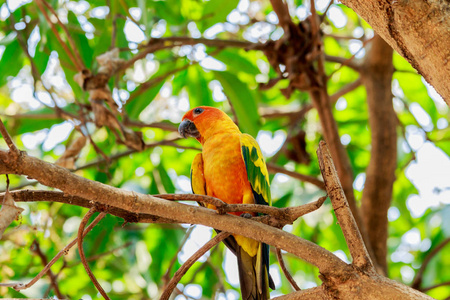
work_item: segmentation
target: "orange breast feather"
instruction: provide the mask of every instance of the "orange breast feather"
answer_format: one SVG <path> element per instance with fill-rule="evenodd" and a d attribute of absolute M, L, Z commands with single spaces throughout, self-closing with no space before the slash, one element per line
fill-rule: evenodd
<path fill-rule="evenodd" d="M 203 146 L 204 177 L 206 182 L 207 195 L 216 197 L 227 203 L 233 204 L 246 203 L 254 203 L 251 187 L 248 181 L 247 174 L 244 161 L 243 161 L 240 146 L 239 134 L 219 134 L 207 140 Z M 241 213 L 235 213 L 237 216 Z"/>

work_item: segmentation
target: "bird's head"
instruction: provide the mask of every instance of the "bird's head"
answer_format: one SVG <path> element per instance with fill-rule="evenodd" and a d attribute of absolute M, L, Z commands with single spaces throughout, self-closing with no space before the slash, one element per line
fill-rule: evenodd
<path fill-rule="evenodd" d="M 183 138 L 192 137 L 196 138 L 202 145 L 210 136 L 223 132 L 239 131 L 238 127 L 234 123 L 229 116 L 219 109 L 213 107 L 203 106 L 198 106 L 185 113 L 179 126 L 178 131 Z"/>

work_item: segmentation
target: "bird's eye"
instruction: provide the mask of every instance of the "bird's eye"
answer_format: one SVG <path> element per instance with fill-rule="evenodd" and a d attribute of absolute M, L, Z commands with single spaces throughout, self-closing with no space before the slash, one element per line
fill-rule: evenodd
<path fill-rule="evenodd" d="M 201 114 L 204 110 L 203 108 L 195 108 L 193 112 L 194 112 L 195 115 L 197 115 Z"/>

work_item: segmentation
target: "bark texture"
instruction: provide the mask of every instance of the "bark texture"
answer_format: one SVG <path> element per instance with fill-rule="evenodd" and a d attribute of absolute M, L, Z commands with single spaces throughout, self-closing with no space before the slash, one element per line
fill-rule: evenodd
<path fill-rule="evenodd" d="M 375 263 L 380 273 L 387 274 L 387 248 L 388 226 L 387 212 L 390 206 L 395 178 L 397 147 L 397 138 L 396 129 L 397 121 L 392 101 L 391 85 L 393 72 L 392 58 L 393 50 L 378 34 L 369 47 L 367 58 L 360 69 L 363 81 L 367 91 L 367 98 L 369 114 L 369 123 L 371 131 L 371 158 L 366 173 L 366 180 L 362 198 L 362 213 L 371 246 L 373 251 Z"/>
<path fill-rule="evenodd" d="M 341 2 L 351 8 L 372 26 L 375 31 L 395 50 L 407 60 L 437 91 L 450 106 L 450 87 L 448 80 L 450 73 L 450 6 L 446 0 L 343 0 Z"/>
<path fill-rule="evenodd" d="M 296 295 L 304 295 L 303 299 L 433 299 L 428 296 L 401 284 L 388 279 L 375 273 L 360 235 L 347 203 L 345 195 L 340 183 L 328 149 L 325 144 L 321 142 L 319 154 L 320 164 L 325 183 L 340 225 L 346 238 L 354 263 L 349 265 L 345 263 L 333 254 L 317 245 L 276 228 L 248 219 L 226 214 L 220 216 L 216 211 L 200 207 L 196 207 L 164 200 L 151 196 L 123 190 L 77 176 L 66 169 L 29 156 L 22 152 L 18 157 L 9 152 L 0 150 L 0 173 L 23 175 L 36 179 L 42 184 L 62 190 L 65 195 L 88 199 L 97 208 L 104 206 L 112 207 L 132 213 L 142 213 L 186 223 L 206 225 L 226 232 L 238 234 L 258 240 L 285 250 L 318 267 L 323 285 L 317 288 L 287 295 L 288 299 L 295 299 Z"/>

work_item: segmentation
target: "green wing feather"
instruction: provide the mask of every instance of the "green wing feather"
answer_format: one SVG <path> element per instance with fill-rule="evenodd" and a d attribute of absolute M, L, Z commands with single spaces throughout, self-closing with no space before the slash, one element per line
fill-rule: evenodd
<path fill-rule="evenodd" d="M 255 139 L 251 136 L 247 134 L 242 134 L 240 139 L 241 145 L 241 150 L 244 162 L 246 167 L 248 180 L 253 190 L 253 193 L 255 197 L 255 203 L 260 204 L 271 205 L 271 198 L 269 180 L 269 176 L 265 162 L 261 151 Z"/>
<path fill-rule="evenodd" d="M 240 140 L 242 156 L 246 167 L 248 179 L 252 189 L 256 204 L 271 205 L 271 196 L 270 191 L 269 176 L 263 156 L 258 144 L 254 138 L 247 134 L 242 134 Z M 263 300 L 267 295 L 262 291 L 265 290 L 268 294 L 267 286 L 275 290 L 275 287 L 273 281 L 269 273 L 269 245 L 260 242 L 255 264 L 258 288 Z"/>

